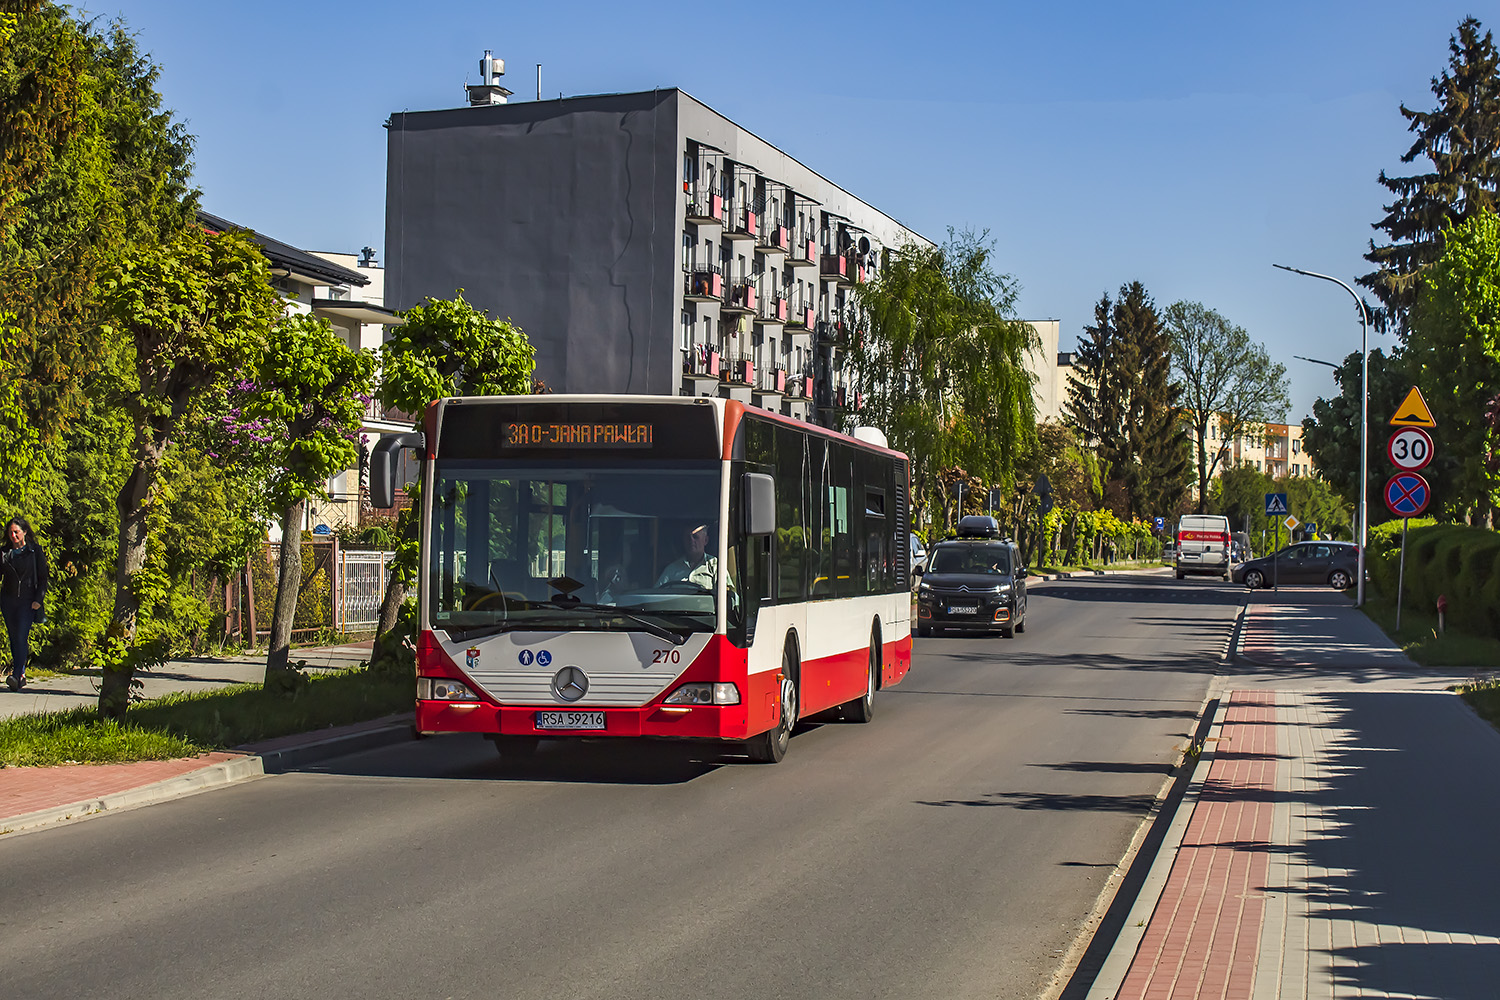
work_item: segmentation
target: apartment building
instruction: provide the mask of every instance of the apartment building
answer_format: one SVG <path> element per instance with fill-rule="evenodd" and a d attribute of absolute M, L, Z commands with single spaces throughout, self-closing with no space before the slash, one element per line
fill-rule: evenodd
<path fill-rule="evenodd" d="M 400 309 L 462 289 L 466 300 L 522 327 L 536 348 L 537 377 L 557 392 L 720 395 L 828 426 L 844 426 L 861 404 L 846 356 L 867 330 L 853 292 L 881 266 L 882 251 L 910 242 L 931 246 L 920 235 L 679 89 L 514 103 L 483 64 L 484 86 L 470 88 L 472 107 L 393 114 L 388 122 L 387 306 Z"/>
<path fill-rule="evenodd" d="M 1232 467 L 1242 464 L 1247 464 L 1275 478 L 1286 476 L 1313 476 L 1317 474 L 1310 457 L 1303 448 L 1301 424 L 1268 423 L 1264 425 L 1264 433 L 1245 433 L 1229 438 L 1223 436 L 1223 428 L 1215 421 L 1210 421 L 1210 448 L 1216 445 L 1222 453 L 1220 467 Z"/>

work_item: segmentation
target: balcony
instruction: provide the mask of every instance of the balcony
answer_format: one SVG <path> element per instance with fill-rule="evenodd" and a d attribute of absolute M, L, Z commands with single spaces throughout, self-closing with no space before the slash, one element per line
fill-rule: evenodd
<path fill-rule="evenodd" d="M 816 314 L 815 309 L 806 296 L 800 296 L 794 301 L 789 302 L 788 316 L 786 322 L 787 327 L 794 333 L 809 333 L 814 329 L 816 322 Z"/>
<path fill-rule="evenodd" d="M 815 329 L 817 343 L 824 345 L 846 348 L 850 345 L 849 331 L 842 321 L 834 320 L 818 320 Z"/>
<path fill-rule="evenodd" d="M 725 218 L 725 205 L 722 195 L 709 189 L 706 185 L 696 185 L 684 182 L 684 194 L 686 201 L 686 222 L 696 225 L 722 225 Z"/>
<path fill-rule="evenodd" d="M 852 270 L 850 258 L 842 254 L 825 253 L 820 256 L 820 275 L 825 280 L 831 280 L 843 285 L 848 285 L 853 283 L 851 275 Z"/>
<path fill-rule="evenodd" d="M 788 256 L 788 264 L 795 266 L 811 266 L 817 264 L 819 260 L 816 237 L 809 231 L 805 229 L 799 233 L 793 233 L 791 237 L 791 246 Z"/>
<path fill-rule="evenodd" d="M 755 367 L 753 359 L 747 355 L 734 355 L 722 373 L 722 380 L 732 385 L 753 386 L 755 382 Z"/>
<path fill-rule="evenodd" d="M 786 370 L 779 368 L 763 368 L 755 387 L 755 394 L 764 397 L 773 396 L 777 397 L 786 394 L 788 377 Z"/>
<path fill-rule="evenodd" d="M 684 263 L 684 300 L 708 302 L 723 300 L 724 295 L 724 283 L 719 264 Z"/>
<path fill-rule="evenodd" d="M 740 280 L 733 285 L 728 296 L 721 309 L 721 315 L 747 314 L 756 312 L 758 298 L 755 284 L 747 280 Z"/>
<path fill-rule="evenodd" d="M 788 254 L 791 249 L 791 235 L 790 230 L 786 225 L 774 224 L 768 221 L 762 227 L 763 231 L 756 247 L 757 251 L 768 254 Z"/>
<path fill-rule="evenodd" d="M 789 309 L 787 300 L 779 296 L 761 297 L 756 322 L 766 324 L 777 323 L 784 324 L 788 321 Z"/>
<path fill-rule="evenodd" d="M 720 378 L 722 369 L 722 359 L 717 347 L 705 344 L 695 344 L 683 350 L 683 371 L 685 375 L 694 380 L 716 381 Z"/>
<path fill-rule="evenodd" d="M 760 225 L 759 215 L 753 206 L 736 202 L 729 205 L 728 218 L 723 235 L 725 240 L 734 241 L 758 241 Z"/>

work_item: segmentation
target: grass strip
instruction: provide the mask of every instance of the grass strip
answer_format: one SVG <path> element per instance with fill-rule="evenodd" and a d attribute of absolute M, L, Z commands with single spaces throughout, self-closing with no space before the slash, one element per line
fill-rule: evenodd
<path fill-rule="evenodd" d="M 1500 678 L 1489 678 L 1472 681 L 1454 688 L 1460 696 L 1474 708 L 1478 714 L 1496 728 L 1500 728 Z"/>
<path fill-rule="evenodd" d="M 1410 659 L 1423 666 L 1448 667 L 1500 668 L 1500 640 L 1485 636 L 1476 636 L 1449 626 L 1439 634 L 1436 613 L 1403 608 L 1401 612 L 1401 629 L 1395 629 L 1395 604 L 1390 599 L 1367 589 L 1367 598 L 1362 610 L 1395 642 Z"/>
<path fill-rule="evenodd" d="M 0 766 L 40 766 L 70 763 L 117 763 L 178 758 L 263 740 L 374 719 L 411 709 L 414 691 L 411 677 L 360 670 L 314 675 L 307 684 L 289 694 L 268 692 L 257 684 L 244 684 L 208 692 L 173 694 L 132 705 L 123 723 L 104 722 L 91 707 L 0 720 Z"/>

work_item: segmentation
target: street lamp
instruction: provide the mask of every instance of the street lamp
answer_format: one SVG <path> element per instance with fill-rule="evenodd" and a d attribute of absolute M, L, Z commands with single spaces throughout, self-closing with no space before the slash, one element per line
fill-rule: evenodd
<path fill-rule="evenodd" d="M 1333 368 L 1336 370 L 1341 366 L 1334 363 L 1318 359 L 1310 358 L 1302 356 L 1292 356 L 1296 359 Z"/>
<path fill-rule="evenodd" d="M 1356 606 L 1362 606 L 1365 599 L 1365 567 L 1368 527 L 1368 440 L 1368 317 L 1363 302 L 1355 291 L 1343 281 L 1328 275 L 1279 264 L 1272 264 L 1277 268 L 1336 283 L 1351 295 L 1359 307 L 1362 324 L 1361 411 L 1360 434 L 1359 501 L 1360 531 L 1357 568 L 1357 585 Z"/>

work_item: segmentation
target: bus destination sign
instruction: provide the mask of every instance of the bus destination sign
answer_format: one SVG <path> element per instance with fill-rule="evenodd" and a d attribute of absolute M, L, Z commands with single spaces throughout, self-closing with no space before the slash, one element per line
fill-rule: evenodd
<path fill-rule="evenodd" d="M 653 444 L 653 423 L 544 422 L 509 422 L 503 424 L 503 447 L 514 448 L 650 448 Z"/>

